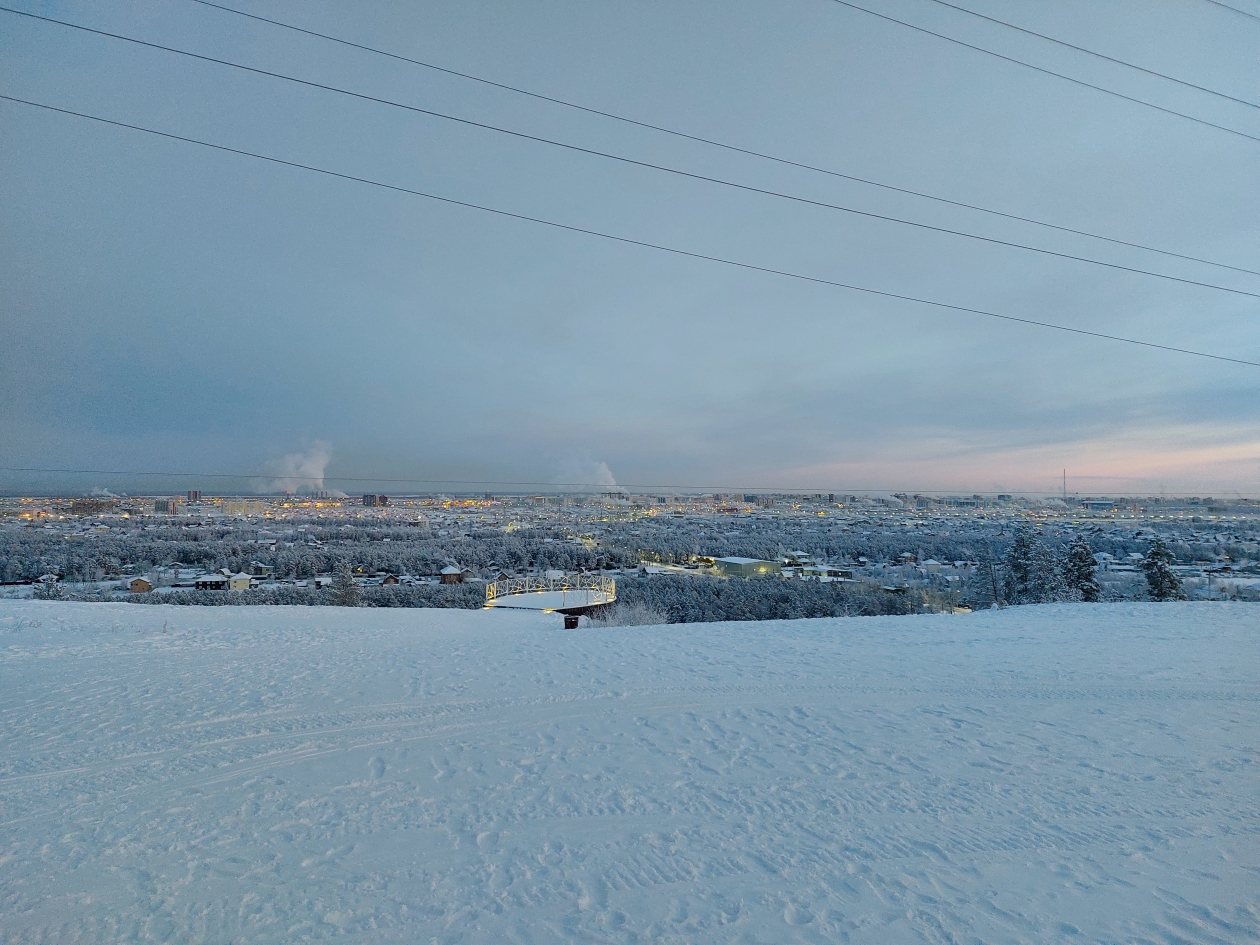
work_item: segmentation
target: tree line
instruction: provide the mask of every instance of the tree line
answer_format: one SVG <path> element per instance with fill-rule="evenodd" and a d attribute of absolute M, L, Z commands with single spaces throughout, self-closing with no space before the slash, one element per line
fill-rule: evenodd
<path fill-rule="evenodd" d="M 1096 602 L 1102 599 L 1102 590 L 1097 577 L 1098 567 L 1094 551 L 1085 535 L 1078 535 L 1064 546 L 1047 541 L 1032 528 L 1021 526 L 1016 528 L 1005 555 L 983 563 L 968 589 L 977 602 L 1001 605 L 1014 605 L 1066 601 Z M 1173 568 L 1177 558 L 1166 541 L 1157 535 L 1151 542 L 1143 558 L 1142 565 L 1150 599 L 1155 601 L 1184 600 L 1187 596 Z"/>

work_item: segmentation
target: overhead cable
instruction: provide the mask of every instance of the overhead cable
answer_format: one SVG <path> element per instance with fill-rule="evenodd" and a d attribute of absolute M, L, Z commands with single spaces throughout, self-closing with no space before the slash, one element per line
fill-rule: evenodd
<path fill-rule="evenodd" d="M 901 218 L 736 182 L 568 143 L 371 95 L 155 43 L 0 6 L 0 11 L 14 13 L 37 20 L 186 57 L 346 96 L 521 139 L 634 166 L 802 204 L 1005 247 L 1228 293 L 1260 299 L 1260 293 L 1181 277 L 1097 259 Z"/>
<path fill-rule="evenodd" d="M 363 51 L 553 104 L 747 156 L 924 199 L 1089 238 L 1252 275 L 1260 275 L 1260 271 L 1226 264 L 1220 262 L 1015 214 L 907 188 L 742 147 L 591 107 L 438 65 L 274 19 L 250 13 L 207 0 L 190 0 L 201 5 Z"/>
<path fill-rule="evenodd" d="M 53 112 L 225 152 L 410 195 L 561 230 L 741 269 L 903 301 L 936 307 L 952 311 L 1148 348 L 1259 368 L 1260 362 L 1210 353 L 1009 315 L 777 269 L 617 235 L 443 196 L 219 144 L 6 95 L 0 93 L 0 99 Z"/>
<path fill-rule="evenodd" d="M 1206 2 L 1252 19 L 1260 21 L 1260 16 L 1240 9 L 1231 5 L 1224 3 L 1219 0 L 1206 0 Z"/>
<path fill-rule="evenodd" d="M 1196 90 L 1256 109 L 1260 109 L 1260 104 L 1171 76 L 1167 74 L 1076 45 L 952 3 L 947 0 L 929 0 L 940 5 L 969 15 L 1055 44 L 1076 51 Z"/>
<path fill-rule="evenodd" d="M 835 3 L 946 41 L 1001 60 L 1136 104 L 1170 115 L 1256 142 L 1260 142 L 1260 135 L 1255 135 L 1163 106 L 1039 66 L 908 22 L 854 3 L 849 0 L 830 0 Z"/>

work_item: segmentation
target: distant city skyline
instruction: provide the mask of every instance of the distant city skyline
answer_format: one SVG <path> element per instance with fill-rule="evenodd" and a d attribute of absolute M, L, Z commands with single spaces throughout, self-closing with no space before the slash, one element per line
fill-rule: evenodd
<path fill-rule="evenodd" d="M 420 479 L 485 489 L 587 482 L 593 487 L 1055 493 L 1100 495 L 1260 494 L 1260 369 L 1017 324 L 660 253 L 0 101 L 0 251 L 8 264 L 0 288 L 0 494 L 214 490 L 195 474 L 248 474 L 239 492 L 266 491 L 284 475 L 350 492 L 395 491 L 383 479 Z M 68 0 L 16 6 L 20 9 L 696 175 L 1237 290 L 1234 294 L 750 193 L 465 126 L 9 14 L 0 37 L 0 93 L 637 241 L 971 309 L 1255 361 L 1260 357 L 1257 275 L 1180 260 L 742 156 L 371 54 L 189 2 L 96 5 Z M 835 3 L 454 3 L 292 4 L 241 0 L 240 9 L 605 111 L 862 178 L 1255 271 L 1260 240 L 1260 143 L 1042 74 Z M 970 5 L 977 11 L 1251 102 L 1260 102 L 1254 51 L 1260 25 L 1208 4 L 1172 3 L 1154 19 L 1143 4 Z M 935 4 L 870 0 L 871 10 L 1257 137 L 1256 109 L 1078 53 Z M 194 478 L 21 472 L 31 468 L 192 473 Z"/>

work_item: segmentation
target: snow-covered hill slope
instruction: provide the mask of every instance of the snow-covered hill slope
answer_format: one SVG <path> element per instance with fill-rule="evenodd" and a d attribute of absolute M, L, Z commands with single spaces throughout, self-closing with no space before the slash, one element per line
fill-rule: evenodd
<path fill-rule="evenodd" d="M 1048 606 L 969 615 L 562 631 L 559 617 L 521 613 L 311 608 L 209 608 L 0 601 L 0 942 L 910 942 L 1260 942 L 1260 606 L 1232 604 Z"/>

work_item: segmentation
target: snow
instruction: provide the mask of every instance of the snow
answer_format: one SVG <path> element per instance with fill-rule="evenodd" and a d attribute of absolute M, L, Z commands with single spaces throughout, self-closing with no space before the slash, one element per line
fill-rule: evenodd
<path fill-rule="evenodd" d="M 970 615 L 562 630 L 559 616 L 519 612 L 256 607 L 185 607 L 0 600 L 0 942 L 882 942 L 1260 942 L 1260 659 L 1260 607 L 1236 603 L 1052 605 Z"/>
<path fill-rule="evenodd" d="M 534 591 L 518 594 L 504 595 L 489 602 L 487 606 L 495 608 L 546 611 L 587 607 L 610 603 L 608 592 L 587 588 L 550 591 Z"/>

